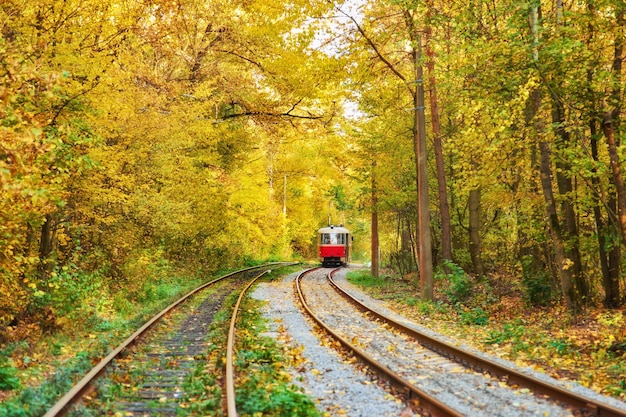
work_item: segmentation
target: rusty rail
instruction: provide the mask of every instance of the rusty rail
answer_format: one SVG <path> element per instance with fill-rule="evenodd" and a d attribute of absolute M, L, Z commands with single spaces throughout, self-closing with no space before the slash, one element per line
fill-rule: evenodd
<path fill-rule="evenodd" d="M 123 352 L 133 345 L 155 325 L 160 320 L 168 313 L 197 293 L 214 284 L 223 280 L 251 270 L 273 266 L 285 266 L 295 264 L 291 262 L 274 262 L 266 264 L 250 267 L 235 271 L 212 280 L 202 285 L 191 291 L 170 305 L 153 317 L 112 351 L 93 368 L 46 412 L 43 417 L 57 417 L 64 416 L 68 411 L 70 406 L 80 400 L 84 394 L 91 389 L 93 381 L 97 379 L 116 358 Z"/>
<path fill-rule="evenodd" d="M 388 380 L 397 387 L 407 391 L 411 397 L 419 399 L 419 405 L 420 411 L 427 415 L 437 417 L 459 417 L 463 415 L 457 411 L 416 387 L 396 373 L 391 370 L 339 335 L 327 326 L 309 307 L 300 285 L 300 280 L 307 274 L 320 268 L 314 268 L 300 273 L 295 280 L 296 291 L 303 307 L 307 314 L 328 334 L 334 338 L 345 348 L 351 351 L 365 364 L 384 378 Z"/>
<path fill-rule="evenodd" d="M 626 417 L 626 412 L 620 409 L 593 399 L 567 390 L 516 370 L 490 361 L 467 351 L 434 338 L 413 328 L 409 327 L 366 305 L 336 283 L 333 278 L 334 273 L 341 268 L 337 268 L 326 275 L 331 284 L 339 293 L 361 309 L 383 321 L 400 331 L 416 339 L 425 347 L 464 366 L 479 372 L 487 372 L 496 377 L 504 379 L 511 383 L 527 388 L 538 394 L 543 394 L 558 401 L 568 404 L 577 410 L 581 415 L 603 417 Z"/>
<path fill-rule="evenodd" d="M 244 296 L 251 286 L 261 277 L 269 271 L 264 271 L 251 280 L 241 292 L 234 307 L 230 323 L 227 344 L 226 373 L 226 388 L 227 410 L 227 415 L 230 417 L 237 417 L 234 377 L 234 353 L 235 335 L 236 321 L 241 302 Z"/>

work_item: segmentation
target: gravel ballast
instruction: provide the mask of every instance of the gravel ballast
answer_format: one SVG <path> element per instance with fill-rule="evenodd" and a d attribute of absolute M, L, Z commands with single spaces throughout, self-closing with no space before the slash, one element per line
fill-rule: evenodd
<path fill-rule="evenodd" d="M 271 321 L 272 330 L 276 331 L 282 327 L 289 335 L 295 345 L 304 347 L 302 355 L 306 362 L 302 368 L 294 372 L 294 383 L 302 387 L 307 395 L 316 401 L 319 410 L 333 416 L 353 416 L 357 417 L 388 416 L 399 416 L 405 407 L 381 387 L 372 382 L 367 375 L 348 363 L 334 350 L 324 345 L 314 333 L 311 325 L 295 304 L 293 285 L 296 274 L 292 274 L 280 281 L 259 284 L 252 293 L 253 298 L 267 301 L 262 313 Z"/>
<path fill-rule="evenodd" d="M 333 327 L 372 351 L 393 370 L 404 375 L 405 379 L 414 381 L 415 385 L 466 415 L 490 415 L 507 417 L 540 415 L 545 416 L 570 416 L 571 411 L 536 396 L 526 390 L 516 390 L 503 386 L 496 380 L 462 369 L 456 364 L 433 358 L 416 343 L 408 338 L 395 334 L 364 318 L 351 306 L 333 292 L 320 274 L 308 280 L 306 292 L 310 305 L 316 306 L 316 314 Z M 270 321 L 274 330 L 280 329 L 288 334 L 294 345 L 304 347 L 303 356 L 307 362 L 304 367 L 294 372 L 294 381 L 304 388 L 306 394 L 316 400 L 320 411 L 339 416 L 412 416 L 405 404 L 390 395 L 381 387 L 371 381 L 367 375 L 341 357 L 333 350 L 322 344 L 307 320 L 296 305 L 293 284 L 295 273 L 280 281 L 259 284 L 253 294 L 254 298 L 268 301 L 263 309 L 263 313 Z M 456 343 L 408 320 L 387 308 L 383 303 L 368 296 L 344 280 L 347 270 L 343 269 L 334 279 L 363 302 L 386 314 L 400 319 L 410 326 L 448 342 Z M 601 396 L 592 391 L 568 382 L 567 388 L 626 410 L 626 405 L 616 399 Z M 547 376 L 531 370 L 524 370 L 543 379 L 552 379 Z M 496 359 L 507 366 L 518 369 L 515 365 L 501 359 Z"/>

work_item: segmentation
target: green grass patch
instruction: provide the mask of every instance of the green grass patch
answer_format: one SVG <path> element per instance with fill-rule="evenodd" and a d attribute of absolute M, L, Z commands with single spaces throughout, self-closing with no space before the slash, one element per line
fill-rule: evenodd
<path fill-rule="evenodd" d="M 245 298 L 242 304 L 237 324 L 235 366 L 237 410 L 243 416 L 258 416 L 263 415 L 285 417 L 295 416 L 316 417 L 320 415 L 313 401 L 303 393 L 301 389 L 291 382 L 291 376 L 287 371 L 289 360 L 285 348 L 272 338 L 260 335 L 269 329 L 267 320 L 263 318 L 259 311 L 262 301 Z M 183 408 L 179 412 L 179 416 L 191 416 L 195 415 L 222 416 L 221 388 L 217 381 L 224 377 L 223 372 L 226 353 L 223 348 L 226 344 L 231 312 L 239 294 L 235 293 L 225 299 L 222 307 L 216 314 L 212 323 L 209 337 L 213 343 L 207 353 L 207 363 L 200 364 L 184 383 L 186 396 Z M 280 271 L 289 273 L 290 268 L 285 268 Z M 290 267 L 295 271 L 298 267 Z"/>
<path fill-rule="evenodd" d="M 349 271 L 347 275 L 347 280 L 352 283 L 359 286 L 369 288 L 380 288 L 389 285 L 389 280 L 383 277 L 376 277 L 372 276 L 370 272 L 366 270 Z"/>
<path fill-rule="evenodd" d="M 75 382 L 75 376 L 85 374 L 92 366 L 89 356 L 86 352 L 79 352 L 74 358 L 66 363 L 45 383 L 35 387 L 27 387 L 17 396 L 3 401 L 0 405 L 0 417 L 23 417 L 42 416 L 52 406 L 57 399 L 71 388 Z"/>
<path fill-rule="evenodd" d="M 258 309 L 263 302 L 247 298 L 243 304 L 238 323 L 236 372 L 237 376 L 237 409 L 243 415 L 267 415 L 283 417 L 299 416 L 308 417 L 315 417 L 320 415 L 313 401 L 303 393 L 301 389 L 291 382 L 291 376 L 287 371 L 288 361 L 286 352 L 272 337 L 261 337 L 260 333 L 268 330 L 267 320 L 263 318 Z"/>

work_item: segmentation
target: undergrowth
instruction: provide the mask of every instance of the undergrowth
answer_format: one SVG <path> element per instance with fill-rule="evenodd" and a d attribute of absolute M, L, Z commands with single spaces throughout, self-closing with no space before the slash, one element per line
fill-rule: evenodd
<path fill-rule="evenodd" d="M 153 315 L 203 281 L 199 279 L 182 276 L 171 277 L 147 283 L 133 296 L 110 298 L 93 286 L 90 293 L 85 286 L 85 292 L 79 292 L 84 297 L 82 305 L 79 299 L 70 298 L 67 305 L 63 306 L 62 300 L 56 298 L 56 292 L 47 293 L 40 301 L 55 309 L 55 327 L 48 333 L 25 333 L 21 342 L 10 342 L 0 352 L 0 417 L 29 417 L 42 415 L 101 358 Z M 69 289 L 68 285 L 79 285 L 87 279 L 82 276 L 78 283 L 71 284 L 65 283 L 74 277 L 65 277 L 72 271 L 66 271 L 57 275 L 58 279 L 64 279 L 63 285 L 59 281 L 57 290 Z"/>

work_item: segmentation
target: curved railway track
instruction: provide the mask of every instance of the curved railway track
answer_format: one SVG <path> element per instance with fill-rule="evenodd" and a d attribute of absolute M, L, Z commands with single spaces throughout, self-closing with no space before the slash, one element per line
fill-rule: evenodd
<path fill-rule="evenodd" d="M 204 284 L 190 292 L 161 311 L 113 350 L 90 371 L 46 413 L 43 417 L 57 417 L 66 415 L 73 406 L 94 390 L 97 381 L 108 372 L 122 372 L 125 378 L 124 385 L 129 385 L 130 379 L 139 377 L 132 369 L 149 368 L 146 372 L 141 373 L 141 379 L 133 390 L 132 396 L 126 396 L 116 400 L 116 407 L 126 415 L 176 415 L 177 400 L 183 397 L 182 382 L 192 369 L 192 366 L 203 360 L 203 356 L 210 341 L 206 341 L 209 323 L 228 291 L 224 290 L 216 297 L 205 299 L 195 311 L 186 314 L 174 336 L 168 337 L 146 345 L 140 359 L 136 360 L 132 359 L 131 348 L 136 348 L 147 338 L 147 334 L 160 322 L 204 290 L 230 278 L 248 280 L 248 284 L 241 292 L 232 316 L 227 345 L 227 360 L 224 392 L 227 392 L 227 416 L 236 416 L 234 389 L 233 355 L 236 316 L 238 307 L 245 293 L 255 281 L 271 269 L 280 266 L 294 265 L 292 263 L 273 263 L 244 269 L 220 277 Z"/>
<path fill-rule="evenodd" d="M 490 407 L 490 403 L 497 403 L 500 395 L 508 396 L 507 391 L 523 392 L 537 399 L 537 410 L 549 409 L 560 415 L 611 417 L 626 416 L 623 410 L 563 389 L 513 369 L 508 368 L 436 339 L 369 307 L 338 285 L 332 277 L 338 268 L 330 272 L 313 269 L 302 273 L 295 280 L 296 291 L 305 310 L 324 330 L 371 368 L 420 401 L 418 411 L 421 415 L 444 416 L 479 415 L 498 415 Z M 410 371 L 393 363 L 392 357 L 374 345 L 395 342 L 384 342 L 360 333 L 367 326 L 348 313 L 350 324 L 342 325 L 334 320 L 327 311 L 316 311 L 312 305 L 324 298 L 332 297 L 320 279 L 319 274 L 323 271 L 332 289 L 348 299 L 371 322 L 375 322 L 386 328 L 392 328 L 401 338 L 411 339 L 418 343 L 409 349 L 420 359 L 413 359 L 416 368 L 434 368 L 438 379 L 450 380 L 467 378 L 471 384 L 484 385 L 485 399 L 472 399 L 471 413 L 466 405 L 457 405 L 456 399 L 451 399 L 455 394 L 463 398 L 463 392 L 445 393 L 445 389 L 420 388 L 421 371 Z M 396 345 L 386 345 L 387 349 L 400 352 L 402 340 Z M 305 276 L 318 274 L 317 282 L 302 281 Z M 362 328 L 351 333 L 350 325 Z M 511 415 L 505 411 L 497 410 L 502 415 Z M 467 399 L 462 398 L 457 403 L 461 403 Z M 451 378 L 444 373 L 453 373 Z M 534 413 L 529 409 L 528 414 Z"/>

